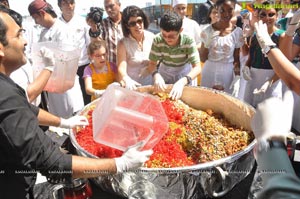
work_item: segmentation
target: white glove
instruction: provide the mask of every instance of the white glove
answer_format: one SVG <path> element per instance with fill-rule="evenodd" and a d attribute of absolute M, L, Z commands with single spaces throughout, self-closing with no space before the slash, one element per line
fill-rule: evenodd
<path fill-rule="evenodd" d="M 95 90 L 94 92 L 94 96 L 97 98 L 101 97 L 105 91 L 106 90 Z"/>
<path fill-rule="evenodd" d="M 154 91 L 158 92 L 161 91 L 165 91 L 167 87 L 166 86 L 165 82 L 162 76 L 158 73 L 157 73 L 153 76 L 154 84 Z"/>
<path fill-rule="evenodd" d="M 85 126 L 89 125 L 89 123 L 86 117 L 84 116 L 74 116 L 72 117 L 67 119 L 61 118 L 59 119 L 61 119 L 59 127 L 64 128 L 73 128 L 77 126 Z"/>
<path fill-rule="evenodd" d="M 183 78 L 179 79 L 173 86 L 171 91 L 169 95 L 170 95 L 171 99 L 175 100 L 179 99 L 182 95 L 183 90 L 186 83 L 185 80 L 186 82 L 185 78 L 186 79 L 184 76 Z"/>
<path fill-rule="evenodd" d="M 284 93 L 282 101 L 280 98 L 274 97 L 267 99 L 258 105 L 256 112 L 252 119 L 251 124 L 252 129 L 257 139 L 267 139 L 271 137 L 279 137 L 286 136 L 290 132 L 292 120 L 293 106 L 293 96 L 292 91 L 288 90 Z"/>
<path fill-rule="evenodd" d="M 115 158 L 115 161 L 117 169 L 117 173 L 123 172 L 126 171 L 133 170 L 137 168 L 142 166 L 144 162 L 145 162 L 149 159 L 153 152 L 153 150 L 148 150 L 142 151 L 138 150 L 143 146 L 143 142 L 139 142 L 139 143 L 129 148 L 121 157 L 117 158 Z"/>
<path fill-rule="evenodd" d="M 238 75 L 236 75 L 231 83 L 230 87 L 229 88 L 229 89 L 233 89 L 232 96 L 237 97 L 238 97 L 240 86 L 240 76 Z"/>
<path fill-rule="evenodd" d="M 248 81 L 252 80 L 250 69 L 248 66 L 244 66 L 242 69 L 243 77 L 246 81 Z"/>
<path fill-rule="evenodd" d="M 255 89 L 253 93 L 256 94 L 262 93 L 266 93 L 266 92 L 272 85 L 272 80 L 267 80 L 261 87 L 260 89 Z"/>
<path fill-rule="evenodd" d="M 299 10 L 294 13 L 292 18 L 289 24 L 288 25 L 287 29 L 285 33 L 285 34 L 289 36 L 293 36 L 294 35 L 297 28 L 299 28 L 299 26 L 300 22 L 299 24 L 300 16 L 300 10 Z"/>
<path fill-rule="evenodd" d="M 45 67 L 44 68 L 52 72 L 54 69 L 55 62 L 54 53 L 49 49 L 45 47 L 42 47 L 40 50 L 41 55 L 44 63 L 45 65 Z"/>
<path fill-rule="evenodd" d="M 136 90 L 138 86 L 141 86 L 141 84 L 133 80 L 128 76 L 127 75 L 123 77 L 123 81 L 125 82 L 125 87 L 128 89 L 132 90 Z"/>
<path fill-rule="evenodd" d="M 259 44 L 262 50 L 263 50 L 268 46 L 276 46 L 276 45 L 272 40 L 269 34 L 267 29 L 267 25 L 265 24 L 260 20 L 260 21 L 255 23 L 254 25 L 256 33 L 256 36 Z"/>

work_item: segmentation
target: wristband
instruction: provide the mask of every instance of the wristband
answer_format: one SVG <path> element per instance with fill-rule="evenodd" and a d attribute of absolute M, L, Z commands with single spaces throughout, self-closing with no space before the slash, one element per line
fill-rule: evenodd
<path fill-rule="evenodd" d="M 152 77 L 154 77 L 155 74 L 159 73 L 158 70 L 156 70 L 152 73 Z"/>
<path fill-rule="evenodd" d="M 192 78 L 190 76 L 186 75 L 187 76 L 183 76 L 187 79 L 187 83 L 188 85 L 192 82 Z"/>

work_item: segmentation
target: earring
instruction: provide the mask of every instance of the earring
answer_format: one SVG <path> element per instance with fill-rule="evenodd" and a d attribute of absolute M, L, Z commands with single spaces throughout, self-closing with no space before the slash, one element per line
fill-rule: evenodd
<path fill-rule="evenodd" d="M 92 63 L 96 62 L 92 59 L 91 62 Z"/>

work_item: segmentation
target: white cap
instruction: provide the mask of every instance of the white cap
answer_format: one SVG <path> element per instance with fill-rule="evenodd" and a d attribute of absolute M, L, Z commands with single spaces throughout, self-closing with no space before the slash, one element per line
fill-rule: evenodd
<path fill-rule="evenodd" d="M 179 4 L 183 4 L 187 5 L 187 0 L 173 0 L 173 7 L 174 7 Z"/>

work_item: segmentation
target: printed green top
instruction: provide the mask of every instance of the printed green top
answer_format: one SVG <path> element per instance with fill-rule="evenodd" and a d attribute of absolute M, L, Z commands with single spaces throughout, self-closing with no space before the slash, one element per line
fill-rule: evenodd
<path fill-rule="evenodd" d="M 169 46 L 165 41 L 163 38 L 161 33 L 159 33 L 154 38 L 151 50 L 149 57 L 150 61 L 160 61 L 164 64 L 171 67 L 180 67 L 187 63 L 195 64 L 200 63 L 200 59 L 198 51 L 196 45 L 195 41 L 190 37 L 189 36 L 184 34 L 180 34 L 180 41 L 178 45 L 176 46 Z"/>

